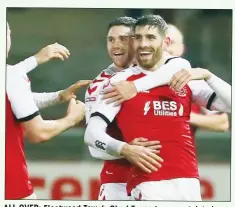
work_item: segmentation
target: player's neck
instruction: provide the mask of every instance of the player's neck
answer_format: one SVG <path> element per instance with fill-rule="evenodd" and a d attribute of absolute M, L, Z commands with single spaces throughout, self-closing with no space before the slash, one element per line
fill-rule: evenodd
<path fill-rule="evenodd" d="M 115 67 L 117 71 L 121 71 L 126 69 L 130 67 L 131 65 L 131 63 L 125 67 L 120 67 L 116 65 L 115 66 Z"/>

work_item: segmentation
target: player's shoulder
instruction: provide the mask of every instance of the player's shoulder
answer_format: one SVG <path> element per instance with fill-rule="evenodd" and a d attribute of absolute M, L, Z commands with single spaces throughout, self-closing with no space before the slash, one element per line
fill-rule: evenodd
<path fill-rule="evenodd" d="M 22 78 L 23 76 L 22 71 L 17 69 L 16 67 L 11 65 L 7 65 L 6 67 L 7 79 L 15 79 Z"/>
<path fill-rule="evenodd" d="M 102 69 L 100 73 L 98 74 L 96 78 L 102 78 L 104 79 L 109 78 L 114 74 L 119 71 L 116 69 L 114 64 L 109 65 L 107 68 Z"/>
<path fill-rule="evenodd" d="M 165 64 L 176 64 L 181 65 L 185 67 L 191 67 L 191 65 L 189 61 L 189 60 L 186 59 L 182 57 L 178 56 L 176 56 L 168 55 L 165 61 Z"/>
<path fill-rule="evenodd" d="M 6 73 L 7 85 L 12 85 L 13 82 L 14 84 L 15 85 L 19 85 L 26 84 L 30 83 L 30 81 L 27 75 L 24 71 L 25 70 L 17 70 L 20 68 L 11 65 L 7 65 L 6 69 Z"/>
<path fill-rule="evenodd" d="M 130 67 L 124 70 L 118 72 L 112 75 L 112 77 L 110 79 L 111 82 L 115 82 L 123 80 L 125 80 L 129 77 L 136 73 L 135 67 L 131 66 Z"/>

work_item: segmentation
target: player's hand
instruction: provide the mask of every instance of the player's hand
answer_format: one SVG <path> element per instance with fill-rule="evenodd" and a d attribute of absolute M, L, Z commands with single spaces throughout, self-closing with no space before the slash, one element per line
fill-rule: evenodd
<path fill-rule="evenodd" d="M 75 94 L 80 88 L 85 87 L 92 83 L 92 81 L 90 80 L 82 80 L 80 81 L 79 81 L 72 85 L 66 89 L 61 91 L 59 94 L 59 98 L 61 102 L 65 102 L 69 101 L 73 98 L 76 99 L 76 95 Z"/>
<path fill-rule="evenodd" d="M 171 87 L 172 88 L 177 90 L 181 90 L 189 81 L 194 80 L 209 80 L 212 75 L 212 73 L 206 69 L 200 68 L 193 68 L 191 69 L 182 69 L 173 76 L 169 84 Z"/>
<path fill-rule="evenodd" d="M 161 166 L 161 162 L 163 162 L 163 159 L 160 157 L 152 150 L 142 146 L 138 146 L 126 144 L 122 147 L 120 154 L 126 158 L 127 160 L 147 173 L 151 173 L 153 171 L 157 171 Z"/>
<path fill-rule="evenodd" d="M 135 86 L 133 82 L 129 81 L 121 81 L 111 85 L 114 87 L 109 88 L 105 90 L 104 89 L 104 94 L 103 99 L 110 99 L 105 103 L 109 104 L 115 102 L 115 106 L 119 105 L 125 101 L 130 99 L 136 96 L 137 95 L 137 91 Z"/>
<path fill-rule="evenodd" d="M 69 106 L 68 104 L 67 114 L 67 118 L 71 121 L 71 125 L 73 126 L 79 123 L 84 119 L 85 115 L 85 104 L 82 102 L 78 100 L 75 100 L 73 97 L 70 101 Z"/>
<path fill-rule="evenodd" d="M 50 45 L 49 45 L 40 50 L 36 55 L 34 55 L 38 64 L 39 65 L 47 62 L 53 59 L 59 59 L 64 60 L 68 58 L 70 54 L 69 50 L 65 47 L 64 46 L 57 43 L 55 43 Z"/>
<path fill-rule="evenodd" d="M 160 152 L 160 148 L 162 148 L 161 143 L 160 145 L 160 141 L 148 141 L 148 139 L 144 138 L 140 137 L 142 138 L 136 138 L 129 143 L 129 144 L 133 145 L 142 146 L 150 149 L 155 150 L 155 153 L 159 153 Z"/>

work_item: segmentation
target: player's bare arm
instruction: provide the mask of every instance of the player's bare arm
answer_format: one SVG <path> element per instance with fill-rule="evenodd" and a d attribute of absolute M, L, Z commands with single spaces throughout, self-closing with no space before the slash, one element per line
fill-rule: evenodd
<path fill-rule="evenodd" d="M 36 58 L 38 65 L 45 63 L 53 59 L 59 59 L 63 61 L 69 57 L 70 53 L 68 49 L 64 46 L 60 44 L 56 43 L 49 45 L 40 50 L 37 54 L 34 55 L 35 59 Z"/>
<path fill-rule="evenodd" d="M 132 145 L 126 144 L 121 148 L 120 153 L 120 155 L 124 156 L 125 158 L 133 164 L 137 166 L 145 172 L 147 173 L 151 173 L 153 171 L 158 171 L 159 168 L 161 168 L 161 164 L 163 161 L 163 159 L 156 154 L 155 151 L 142 146 Z"/>
<path fill-rule="evenodd" d="M 30 57 L 14 65 L 13 66 L 23 70 L 27 73 L 31 71 L 37 67 L 37 66 L 45 63 L 50 61 L 54 59 L 58 59 L 63 60 L 67 59 L 70 55 L 69 50 L 65 47 L 64 46 L 57 43 L 53 43 L 55 44 L 48 45 L 40 50 L 40 51 L 33 56 Z"/>
<path fill-rule="evenodd" d="M 131 81 L 121 81 L 117 83 L 115 83 L 112 85 L 113 87 L 104 91 L 104 94 L 103 99 L 110 99 L 105 102 L 108 104 L 115 102 L 116 102 L 116 105 L 119 105 L 125 101 L 130 99 L 136 96 L 138 92 L 133 82 Z"/>
<path fill-rule="evenodd" d="M 156 153 L 160 153 L 160 150 L 162 146 L 161 147 L 160 141 L 148 141 L 148 139 L 147 138 L 139 137 L 141 138 L 136 138 L 129 143 L 131 145 L 142 146 L 150 149 L 155 150 Z"/>
<path fill-rule="evenodd" d="M 208 115 L 201 114 L 191 113 L 190 120 L 190 124 L 193 126 L 203 129 L 216 132 L 224 132 L 228 131 L 230 126 L 229 123 L 228 115 L 226 113 L 218 114 L 206 114 Z"/>
<path fill-rule="evenodd" d="M 74 99 L 71 99 L 70 103 L 69 103 L 66 116 L 64 118 L 57 120 L 43 120 L 40 115 L 39 115 L 32 119 L 28 121 L 26 121 L 22 123 L 25 130 L 26 136 L 31 143 L 39 143 L 47 141 L 56 136 L 60 134 L 64 131 L 71 127 L 72 127 L 79 123 L 83 120 L 85 115 L 85 111 L 84 104 L 81 102 Z"/>

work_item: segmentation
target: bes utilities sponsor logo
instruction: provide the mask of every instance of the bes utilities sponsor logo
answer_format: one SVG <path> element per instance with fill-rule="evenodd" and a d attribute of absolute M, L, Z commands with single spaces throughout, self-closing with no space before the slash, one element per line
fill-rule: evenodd
<path fill-rule="evenodd" d="M 149 113 L 149 112 L 152 107 L 154 114 L 154 115 L 159 116 L 178 116 L 176 115 L 182 116 L 183 114 L 183 106 L 181 103 L 179 108 L 178 106 L 177 108 L 177 103 L 174 101 L 149 101 L 145 103 L 144 110 L 144 115 L 150 114 Z"/>

